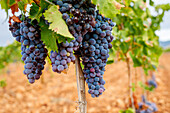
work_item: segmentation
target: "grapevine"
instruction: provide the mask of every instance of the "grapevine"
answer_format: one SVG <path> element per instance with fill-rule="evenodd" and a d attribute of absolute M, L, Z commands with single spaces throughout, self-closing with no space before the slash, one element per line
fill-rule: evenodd
<path fill-rule="evenodd" d="M 147 93 L 148 94 L 158 86 L 154 72 L 157 71 L 159 58 L 162 53 L 162 49 L 159 45 L 159 38 L 155 32 L 160 29 L 160 24 L 163 19 L 164 13 L 170 9 L 170 5 L 168 4 L 154 6 L 154 2 L 150 0 L 148 5 L 156 10 L 157 16 L 151 15 L 148 7 L 146 4 L 146 0 L 133 1 L 133 0 L 128 1 L 124 0 L 123 1 L 109 0 L 14 0 L 0 1 L 3 10 L 4 8 L 8 17 L 9 15 L 9 30 L 17 42 L 15 42 L 8 47 L 12 47 L 17 48 L 16 54 L 20 54 L 24 64 L 24 68 L 23 72 L 30 83 L 32 84 L 39 79 L 43 72 L 46 63 L 50 63 L 52 71 L 60 74 L 62 73 L 67 74 L 67 72 L 71 63 L 75 64 L 76 72 L 78 95 L 78 101 L 80 113 L 86 113 L 86 107 L 87 103 L 86 100 L 85 81 L 88 88 L 88 92 L 92 98 L 99 97 L 104 93 L 106 89 L 104 85 L 107 84 L 104 76 L 106 69 L 106 65 L 113 63 L 115 58 L 127 62 L 128 84 L 128 94 L 126 106 L 126 110 L 119 111 L 123 113 L 127 112 L 146 113 L 152 113 L 158 111 L 158 109 L 155 103 L 149 101 Z M 11 61 L 2 56 L 10 56 L 11 58 L 10 52 L 15 53 L 10 49 L 0 48 L 0 52 L 4 50 L 3 54 L 0 59 L 5 60 L 0 64 L 0 68 Z M 134 81 L 132 72 L 133 66 L 137 71 L 137 67 L 140 67 L 141 71 L 141 80 L 138 80 L 137 72 L 136 72 Z M 142 101 L 138 102 L 135 89 L 139 85 L 142 91 Z M 19 11 L 21 12 L 18 17 L 15 13 Z M 10 8 L 11 14 L 7 14 Z M 32 5 L 27 9 L 27 5 Z M 162 12 L 158 11 L 162 8 Z"/>

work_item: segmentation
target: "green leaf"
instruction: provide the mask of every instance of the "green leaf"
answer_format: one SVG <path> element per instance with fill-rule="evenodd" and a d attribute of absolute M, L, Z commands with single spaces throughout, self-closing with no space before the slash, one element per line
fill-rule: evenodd
<path fill-rule="evenodd" d="M 131 4 L 129 3 L 133 0 L 125 0 L 125 5 L 128 6 Z"/>
<path fill-rule="evenodd" d="M 29 18 L 34 19 L 35 19 L 39 22 L 41 17 L 42 17 L 43 12 L 44 14 L 44 10 L 48 8 L 50 4 L 44 0 L 40 0 L 40 5 L 39 3 L 40 7 L 38 6 L 34 3 L 33 2 L 33 6 L 31 6 L 30 10 L 30 14 Z M 53 0 L 47 0 L 51 2 Z"/>
<path fill-rule="evenodd" d="M 96 5 L 98 2 L 98 0 L 92 0 L 92 3 Z"/>
<path fill-rule="evenodd" d="M 129 44 L 128 44 L 124 42 L 123 41 L 120 45 L 120 47 L 123 53 L 127 53 L 129 49 Z"/>
<path fill-rule="evenodd" d="M 6 88 L 7 84 L 5 80 L 1 80 L 0 83 L 0 87 L 4 88 L 5 86 Z"/>
<path fill-rule="evenodd" d="M 58 6 L 52 5 L 49 9 L 45 11 L 44 15 L 46 20 L 51 23 L 49 29 L 50 29 L 57 33 L 58 34 L 59 34 L 65 37 L 72 38 L 74 37 L 70 34 L 70 33 L 66 24 L 65 25 L 65 21 L 62 19 L 62 15 L 59 11 L 57 7 Z"/>
<path fill-rule="evenodd" d="M 154 4 L 155 3 L 151 0 L 150 1 L 149 3 L 152 7 Z"/>
<path fill-rule="evenodd" d="M 8 2 L 10 7 L 11 6 L 13 5 L 17 2 L 15 0 L 9 0 Z"/>
<path fill-rule="evenodd" d="M 47 47 L 54 51 L 58 51 L 58 48 L 56 42 L 57 37 L 56 33 L 49 29 L 48 30 L 48 25 L 46 25 L 44 20 L 41 19 L 40 23 L 39 24 L 41 28 L 41 39 L 45 44 Z"/>
<path fill-rule="evenodd" d="M 1 60 L 0 65 L 0 69 L 4 68 L 6 66 L 10 63 L 12 62 L 21 61 L 21 57 L 22 57 L 20 53 L 21 53 L 21 47 L 20 43 L 19 43 L 15 41 L 13 41 L 15 42 L 5 47 L 1 47 L 0 50 L 0 62 Z"/>
<path fill-rule="evenodd" d="M 140 81 L 139 83 L 138 81 L 139 86 L 144 89 L 150 91 L 152 91 L 156 88 L 154 86 L 150 86 L 150 87 Z"/>
<path fill-rule="evenodd" d="M 59 34 L 57 34 L 57 37 L 58 43 L 65 42 L 67 41 L 70 42 L 75 39 L 73 38 L 71 38 L 65 37 Z"/>
<path fill-rule="evenodd" d="M 41 13 L 45 10 L 44 9 L 48 8 L 48 7 L 50 4 L 44 0 L 40 0 L 40 5 L 41 9 L 40 9 L 39 13 Z M 52 1 L 54 0 L 47 0 L 51 2 Z"/>
<path fill-rule="evenodd" d="M 96 5 L 98 5 L 99 12 L 103 15 L 112 19 L 112 18 L 116 16 L 116 14 L 119 14 L 120 12 L 120 10 L 116 9 L 114 2 L 116 0 L 92 0 L 92 2 Z"/>
<path fill-rule="evenodd" d="M 21 2 L 18 2 L 19 9 L 22 11 L 24 11 L 24 9 L 25 3 L 23 1 L 19 1 Z"/>
<path fill-rule="evenodd" d="M 109 60 L 108 59 L 107 64 L 110 64 L 114 63 L 114 60 Z"/>
<path fill-rule="evenodd" d="M 133 61 L 134 65 L 132 66 L 137 67 L 138 67 L 142 65 L 142 60 L 141 62 L 140 58 L 138 58 L 135 56 L 133 56 L 132 52 L 129 52 L 130 55 Z"/>
<path fill-rule="evenodd" d="M 0 0 L 1 9 L 5 9 L 6 15 L 7 13 L 7 18 L 8 16 L 8 8 L 9 10 L 8 3 L 7 5 L 8 0 Z"/>
<path fill-rule="evenodd" d="M 125 110 L 120 110 L 119 113 L 135 113 L 134 109 L 130 108 L 129 108 Z"/>
<path fill-rule="evenodd" d="M 29 16 L 30 14 L 29 18 L 36 19 L 38 20 L 38 17 L 37 19 L 39 12 L 39 6 L 38 6 L 34 3 L 33 2 L 31 8 L 30 6 L 30 11 Z"/>
<path fill-rule="evenodd" d="M 170 10 L 170 3 L 166 3 L 168 4 L 160 4 L 155 7 L 155 8 L 157 12 L 160 8 L 161 9 L 165 11 L 166 11 Z"/>

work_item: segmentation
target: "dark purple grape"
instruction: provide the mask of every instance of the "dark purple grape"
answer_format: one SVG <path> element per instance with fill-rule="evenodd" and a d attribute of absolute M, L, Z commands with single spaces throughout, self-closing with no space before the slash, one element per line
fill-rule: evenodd
<path fill-rule="evenodd" d="M 60 70 L 60 72 L 64 70 L 64 66 L 63 65 L 59 65 L 57 68 L 59 72 Z"/>
<path fill-rule="evenodd" d="M 11 27 L 10 25 L 10 29 L 13 35 L 14 34 L 15 34 L 16 40 L 22 44 L 21 47 L 22 52 L 20 53 L 23 55 L 22 58 L 23 62 L 24 60 L 25 66 L 24 65 L 25 71 L 24 69 L 23 73 L 28 76 L 27 77 L 30 83 L 34 83 L 36 78 L 36 80 L 39 79 L 41 74 L 42 74 L 42 70 L 44 69 L 45 61 L 44 61 L 47 56 L 47 49 L 44 48 L 44 45 L 42 41 L 41 40 L 39 27 L 37 22 L 33 21 L 31 23 L 31 20 L 27 17 L 25 17 L 25 20 L 20 23 L 14 22 L 14 25 L 13 23 Z M 36 73 L 38 73 L 36 77 L 35 78 Z M 21 17 L 20 15 L 19 18 Z M 38 70 L 40 71 L 35 71 Z M 36 36 L 36 40 L 35 38 Z"/>

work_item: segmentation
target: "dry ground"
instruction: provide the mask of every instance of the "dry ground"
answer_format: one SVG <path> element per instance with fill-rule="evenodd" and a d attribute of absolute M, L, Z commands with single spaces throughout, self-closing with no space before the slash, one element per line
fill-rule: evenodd
<path fill-rule="evenodd" d="M 23 64 L 19 63 L 13 63 L 8 66 L 4 71 L 0 73 L 0 80 L 4 78 L 7 82 L 7 87 L 4 89 L 0 88 L 0 113 L 70 113 L 79 112 L 76 109 L 78 105 L 76 102 L 78 98 L 76 86 L 76 81 L 75 70 L 74 65 L 71 65 L 68 71 L 67 75 L 63 74 L 59 75 L 50 71 L 52 70 L 47 66 L 44 72 L 43 78 L 32 85 L 28 84 L 26 77 L 22 74 L 23 68 Z M 127 70 L 125 62 L 119 62 L 111 65 L 106 66 L 106 71 L 104 75 L 106 82 L 105 86 L 106 90 L 103 95 L 98 98 L 91 98 L 89 94 L 87 94 L 87 101 L 88 113 L 118 113 L 119 109 L 124 109 L 127 98 L 127 89 L 128 83 L 127 78 Z M 148 96 L 149 100 L 156 103 L 159 109 L 158 113 L 170 113 L 170 53 L 164 53 L 160 59 L 160 65 L 157 73 L 156 73 L 158 85 L 158 88 Z M 141 75 L 140 69 L 137 69 L 138 80 L 140 80 L 140 73 Z M 141 95 L 140 91 L 137 91 L 138 102 L 140 99 L 140 95 Z M 134 76 L 134 68 L 132 73 Z"/>

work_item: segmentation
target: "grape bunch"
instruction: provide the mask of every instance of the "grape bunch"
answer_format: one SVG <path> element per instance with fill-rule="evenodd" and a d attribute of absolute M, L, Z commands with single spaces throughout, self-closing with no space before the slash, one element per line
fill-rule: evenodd
<path fill-rule="evenodd" d="M 97 97 L 102 94 L 105 90 L 105 89 L 103 86 L 105 83 L 103 76 L 105 70 L 106 62 L 107 64 L 107 59 L 109 56 L 109 49 L 112 48 L 112 44 L 111 43 L 113 39 L 113 37 L 111 33 L 112 28 L 114 25 L 114 23 L 109 19 L 104 17 L 98 13 L 98 10 L 97 13 L 95 20 L 96 20 L 95 28 L 94 26 L 94 31 L 85 35 L 83 39 L 83 44 L 81 50 L 84 50 L 81 52 L 82 56 L 82 62 L 84 66 L 83 73 L 84 71 L 84 76 L 86 79 L 87 85 L 88 83 L 89 90 L 88 92 L 90 93 L 92 97 Z"/>
<path fill-rule="evenodd" d="M 65 21 L 71 34 L 75 37 L 75 40 L 73 40 L 69 43 L 73 43 L 73 49 L 76 54 L 78 53 L 81 56 L 83 65 L 84 65 L 83 73 L 89 88 L 89 93 L 90 93 L 92 97 L 97 97 L 102 94 L 105 90 L 104 86 L 105 82 L 103 78 L 104 70 L 105 72 L 105 68 L 107 61 L 108 56 L 109 58 L 109 49 L 113 47 L 112 46 L 111 41 L 112 43 L 113 37 L 111 31 L 112 31 L 112 27 L 116 25 L 111 20 L 111 19 L 105 17 L 99 14 L 99 13 L 100 12 L 95 10 L 95 5 L 92 4 L 90 0 L 54 0 L 53 3 L 60 6 L 59 10 L 62 14 L 62 17 Z M 61 55 L 61 48 L 60 50 L 59 48 L 59 53 L 51 51 L 51 56 L 53 68 L 53 71 L 56 72 L 60 73 L 69 66 L 63 61 L 65 63 L 61 63 L 61 60 L 66 60 L 66 53 L 70 53 L 67 51 L 67 47 L 63 47 L 62 43 L 58 46 L 65 50 L 62 51 L 65 51 L 65 56 Z M 73 56 L 73 53 L 71 53 L 71 56 Z"/>
<path fill-rule="evenodd" d="M 52 62 L 52 70 L 55 72 L 61 73 L 63 71 L 68 68 L 68 64 L 72 61 L 73 62 L 75 62 L 75 56 L 73 55 L 73 51 L 77 53 L 79 49 L 82 45 L 83 36 L 88 32 L 92 32 L 93 31 L 93 27 L 95 22 L 92 16 L 92 15 L 87 14 L 86 10 L 82 8 L 80 8 L 79 4 L 83 3 L 81 6 L 86 3 L 86 1 L 82 1 L 81 3 L 77 1 L 63 1 L 56 0 L 52 2 L 60 6 L 60 7 L 59 11 L 62 13 L 62 17 L 65 21 L 71 34 L 75 37 L 75 40 L 72 40 L 69 44 L 66 40 L 66 43 L 57 44 L 59 49 L 58 52 L 54 51 L 51 51 L 51 55 L 50 55 Z M 71 15 L 73 16 L 70 16 Z M 59 57 L 56 57 L 57 56 Z"/>
<path fill-rule="evenodd" d="M 148 87 L 152 87 L 157 88 L 158 86 L 156 82 L 155 75 L 154 76 L 153 74 L 151 79 L 147 81 L 147 84 L 150 86 Z"/>
<path fill-rule="evenodd" d="M 65 21 L 71 34 L 75 37 L 75 40 L 72 41 L 73 45 L 73 49 L 74 51 L 78 51 L 80 46 L 82 45 L 83 36 L 88 32 L 92 32 L 95 25 L 95 21 L 92 14 L 91 15 L 87 13 L 87 12 L 84 7 L 82 6 L 86 4 L 87 6 L 87 1 L 85 0 L 64 0 L 60 1 L 58 0 L 54 0 L 53 3 L 60 6 L 59 10 L 62 14 L 62 17 Z"/>
<path fill-rule="evenodd" d="M 65 43 L 63 42 L 59 44 L 59 48 L 58 52 L 54 51 L 51 51 L 51 55 L 50 56 L 52 64 L 52 70 L 55 72 L 60 73 L 66 69 L 68 68 L 68 65 L 70 62 L 74 62 L 75 60 L 75 56 L 73 54 L 73 44 L 71 41 L 69 44 L 67 40 Z"/>
<path fill-rule="evenodd" d="M 157 111 L 158 111 L 156 104 L 148 101 L 146 100 L 145 96 L 142 95 L 142 102 L 138 103 L 139 107 L 136 111 L 136 113 L 153 113 Z"/>
<path fill-rule="evenodd" d="M 22 57 L 23 62 L 24 60 L 25 66 L 24 65 L 25 71 L 24 69 L 23 73 L 28 76 L 27 77 L 30 83 L 34 83 L 36 79 L 37 80 L 38 80 L 42 74 L 42 70 L 44 69 L 44 65 L 46 64 L 45 59 L 47 56 L 47 49 L 45 48 L 45 44 L 41 41 L 41 37 L 40 32 L 41 32 L 38 25 L 37 21 L 32 21 L 26 17 L 25 18 L 21 23 L 15 22 L 11 25 L 10 24 L 10 28 L 9 28 L 14 38 L 15 36 L 16 38 L 16 40 L 21 43 L 21 47 L 22 53 L 21 51 Z M 19 16 L 20 20 L 22 16 Z"/>

